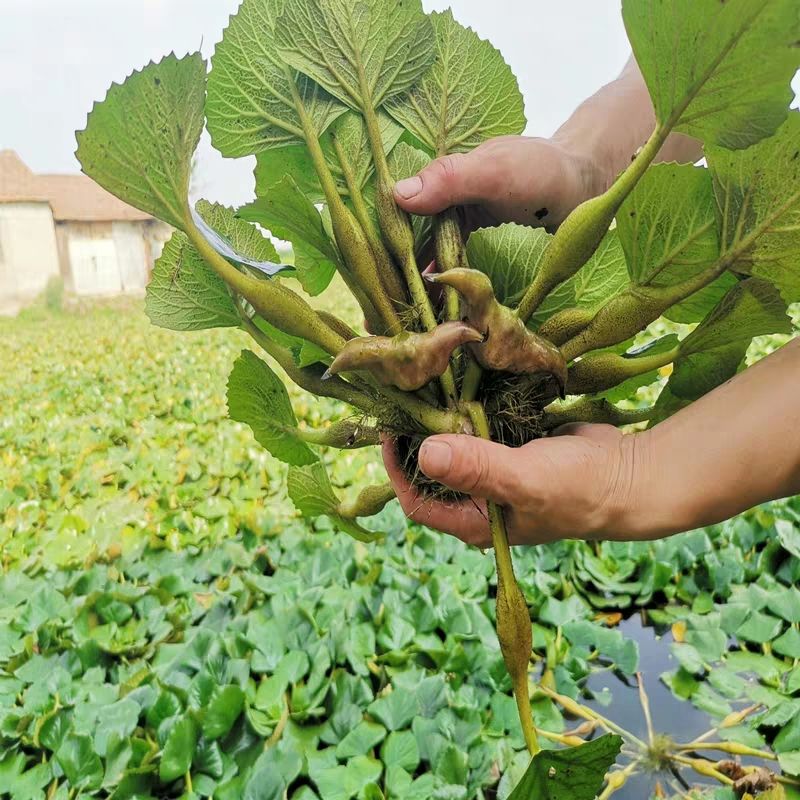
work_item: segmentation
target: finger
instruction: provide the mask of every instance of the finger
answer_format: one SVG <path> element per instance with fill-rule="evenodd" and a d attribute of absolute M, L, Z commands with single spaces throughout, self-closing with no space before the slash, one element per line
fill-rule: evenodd
<path fill-rule="evenodd" d="M 454 206 L 481 203 L 492 198 L 498 179 L 497 165 L 483 153 L 474 151 L 468 154 L 454 154 L 437 159 L 430 164 L 416 176 L 398 182 L 395 187 L 395 198 L 400 206 L 411 213 L 426 215 L 438 213 Z"/>
<path fill-rule="evenodd" d="M 431 437 L 423 443 L 419 457 L 420 467 L 427 476 L 456 491 L 504 505 L 512 505 L 518 496 L 519 481 L 517 460 L 511 457 L 512 450 L 502 445 L 469 436 L 446 435 Z"/>
<path fill-rule="evenodd" d="M 402 508 L 407 517 L 413 521 L 455 536 L 468 544 L 479 547 L 488 547 L 491 541 L 485 504 L 468 500 L 461 502 L 446 503 L 435 501 L 422 495 L 410 482 L 403 471 L 397 454 L 396 443 L 391 439 L 385 439 L 382 446 L 384 462 Z"/>
<path fill-rule="evenodd" d="M 551 432 L 551 436 L 577 436 L 589 439 L 602 444 L 611 444 L 617 441 L 622 435 L 621 431 L 617 428 L 608 424 L 582 423 L 569 423 L 556 429 Z"/>

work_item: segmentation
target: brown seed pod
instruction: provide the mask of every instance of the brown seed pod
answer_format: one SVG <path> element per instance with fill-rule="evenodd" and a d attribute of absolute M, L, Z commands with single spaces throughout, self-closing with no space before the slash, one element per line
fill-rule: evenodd
<path fill-rule="evenodd" d="M 496 300 L 491 282 L 488 276 L 476 270 L 457 268 L 444 273 L 427 277 L 430 281 L 452 287 L 463 297 L 466 314 L 465 321 L 484 334 L 484 342 L 471 345 L 471 349 L 478 363 L 486 369 L 517 374 L 549 373 L 558 383 L 561 394 L 565 393 L 567 377 L 567 365 L 558 348 L 546 339 L 529 330 L 513 310 L 501 304 Z"/>
<path fill-rule="evenodd" d="M 348 342 L 332 364 L 327 374 L 331 376 L 346 372 L 368 371 L 384 386 L 394 386 L 406 392 L 416 391 L 444 373 L 454 350 L 464 344 L 482 341 L 483 335 L 464 322 L 451 322 L 439 326 L 430 332 L 421 334 L 405 332 L 393 338 L 376 336 L 356 338 Z"/>

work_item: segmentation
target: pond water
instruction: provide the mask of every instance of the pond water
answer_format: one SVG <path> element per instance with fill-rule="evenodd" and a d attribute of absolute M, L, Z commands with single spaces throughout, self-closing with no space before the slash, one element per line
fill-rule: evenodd
<path fill-rule="evenodd" d="M 640 669 L 650 705 L 655 733 L 664 733 L 681 742 L 688 742 L 712 728 L 715 723 L 709 715 L 695 708 L 690 702 L 677 699 L 660 679 L 660 675 L 677 667 L 676 661 L 670 654 L 670 645 L 673 641 L 671 631 L 666 631 L 662 636 L 652 627 L 644 625 L 641 615 L 635 614 L 620 624 L 619 630 L 638 643 L 640 651 Z M 640 702 L 638 687 L 634 679 L 630 681 L 611 672 L 600 672 L 588 678 L 587 687 L 597 694 L 607 688 L 612 694 L 612 702 L 607 708 L 596 702 L 586 703 L 645 742 L 648 736 L 647 726 Z M 669 790 L 670 783 L 677 784 L 675 776 L 670 773 L 638 775 L 631 779 L 624 788 L 615 793 L 616 800 L 649 800 L 659 779 L 670 797 L 675 793 Z M 685 776 L 694 785 L 717 785 L 710 781 L 702 781 L 690 769 Z M 630 763 L 626 758 L 622 763 Z"/>

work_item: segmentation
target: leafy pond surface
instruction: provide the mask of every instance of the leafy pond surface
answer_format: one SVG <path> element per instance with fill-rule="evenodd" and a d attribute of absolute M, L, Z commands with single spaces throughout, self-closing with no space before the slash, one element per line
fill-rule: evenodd
<path fill-rule="evenodd" d="M 228 372 L 245 341 L 212 333 L 180 338 L 150 327 L 138 311 L 112 309 L 71 316 L 35 315 L 0 326 L 7 361 L 0 392 L 0 544 L 3 554 L 0 597 L 0 782 L 14 798 L 191 797 L 345 800 L 369 796 L 375 783 L 388 798 L 505 798 L 528 762 L 493 627 L 493 559 L 450 539 L 408 524 L 392 505 L 374 524 L 389 533 L 384 544 L 366 546 L 298 520 L 280 490 L 283 468 L 258 449 L 246 429 L 225 420 L 224 387 Z M 748 720 L 720 735 L 758 748 L 772 743 L 786 772 L 800 772 L 800 591 L 800 533 L 796 503 L 781 503 L 716 528 L 653 544 L 559 544 L 514 554 L 535 625 L 535 654 L 560 694 L 583 700 L 639 737 L 647 734 L 634 675 L 642 670 L 657 730 L 686 742 L 747 705 L 760 706 Z M 352 454 L 329 460 L 335 486 L 345 494 L 381 478 L 382 469 L 372 454 Z M 577 727 L 549 698 L 534 701 L 537 724 L 557 733 Z M 295 395 L 302 422 L 314 426 L 345 411 Z M 655 783 L 650 777 L 632 780 L 616 797 L 641 800 Z M 640 623 L 642 607 L 663 638 Z"/>

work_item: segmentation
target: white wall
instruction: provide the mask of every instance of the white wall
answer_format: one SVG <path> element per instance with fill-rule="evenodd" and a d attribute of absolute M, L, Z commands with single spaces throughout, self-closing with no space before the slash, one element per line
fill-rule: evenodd
<path fill-rule="evenodd" d="M 149 259 L 146 242 L 144 237 L 145 231 L 142 223 L 115 222 L 113 226 L 113 238 L 116 249 L 122 291 L 126 293 L 143 291 L 146 287 L 149 276 Z"/>
<path fill-rule="evenodd" d="M 60 275 L 57 243 L 51 208 L 47 203 L 0 204 L 0 314 L 15 314 L 44 290 L 49 280 Z"/>

